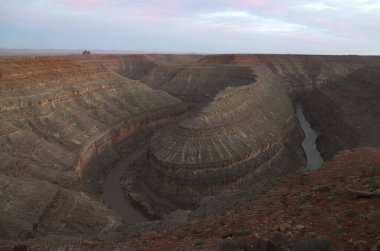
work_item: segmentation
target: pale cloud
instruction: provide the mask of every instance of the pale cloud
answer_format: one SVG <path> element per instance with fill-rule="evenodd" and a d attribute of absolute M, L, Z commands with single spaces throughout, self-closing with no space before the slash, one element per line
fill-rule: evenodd
<path fill-rule="evenodd" d="M 304 5 L 314 6 L 312 5 L 314 5 L 317 9 L 319 5 L 321 8 L 326 7 L 326 9 L 330 9 L 339 10 L 349 13 L 349 14 L 361 12 L 370 12 L 368 13 L 379 11 L 380 9 L 380 2 L 377 0 L 324 0 L 320 0 L 320 1 L 313 3 L 308 3 Z"/>
<path fill-rule="evenodd" d="M 247 12 L 241 11 L 237 11 L 231 10 L 229 11 L 217 12 L 205 14 L 206 15 L 201 16 L 201 18 L 209 19 L 228 18 L 240 18 L 249 19 L 253 17 L 253 15 Z"/>
<path fill-rule="evenodd" d="M 308 9 L 312 11 L 321 11 L 330 10 L 337 11 L 341 9 L 339 7 L 326 4 L 322 3 L 314 2 L 316 3 L 307 3 L 300 6 L 301 8 Z"/>
<path fill-rule="evenodd" d="M 290 32 L 304 30 L 306 26 L 299 24 L 289 23 L 275 18 L 269 17 L 269 18 L 253 14 L 243 11 L 232 10 L 230 11 L 216 12 L 200 15 L 200 23 L 205 24 L 243 31 L 250 32 L 266 33 L 277 32 Z"/>
<path fill-rule="evenodd" d="M 380 39 L 380 0 L 283 0 L 279 1 L 263 0 L 105 0 L 13 0 L 2 2 L 0 9 L 0 47 L 77 48 L 152 50 L 215 52 L 309 53 L 374 54 L 380 52 L 377 44 Z"/>

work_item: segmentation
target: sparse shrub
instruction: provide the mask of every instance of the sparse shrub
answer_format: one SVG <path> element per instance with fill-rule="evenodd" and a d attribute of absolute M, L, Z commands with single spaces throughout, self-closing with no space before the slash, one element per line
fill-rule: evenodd
<path fill-rule="evenodd" d="M 361 181 L 361 183 L 369 186 L 369 188 L 373 190 L 380 189 L 380 180 L 370 179 L 372 178 L 366 178 Z"/>
<path fill-rule="evenodd" d="M 194 242 L 194 246 L 196 246 L 200 247 L 205 245 L 205 242 L 201 239 L 199 239 Z"/>
<path fill-rule="evenodd" d="M 200 232 L 196 229 L 192 229 L 191 231 L 192 235 L 198 235 Z"/>
<path fill-rule="evenodd" d="M 169 250 L 161 247 L 159 247 L 155 250 L 158 251 L 167 251 Z"/>
<path fill-rule="evenodd" d="M 347 230 L 346 228 L 342 226 L 338 226 L 336 229 L 332 230 L 331 234 L 332 233 L 334 235 L 340 235 L 344 234 Z"/>
<path fill-rule="evenodd" d="M 312 207 L 314 208 L 309 208 L 306 213 L 307 215 L 308 216 L 313 217 L 320 216 L 321 214 L 321 213 L 320 209 L 316 208 Z"/>
<path fill-rule="evenodd" d="M 304 196 L 300 199 L 300 204 L 304 204 L 306 202 L 311 201 L 312 197 L 311 194 L 308 194 Z"/>
<path fill-rule="evenodd" d="M 342 216 L 338 216 L 335 220 L 336 223 L 339 224 L 343 224 L 341 223 L 345 222 L 345 218 Z"/>
<path fill-rule="evenodd" d="M 237 230 L 231 233 L 233 234 L 230 235 L 237 236 L 246 236 L 250 234 L 251 232 L 251 230 L 247 229 L 239 229 L 241 230 Z"/>
<path fill-rule="evenodd" d="M 294 209 L 290 212 L 290 216 L 295 217 L 301 216 L 302 212 L 300 209 L 296 208 Z"/>
<path fill-rule="evenodd" d="M 243 240 L 245 239 L 238 240 L 226 239 L 221 242 L 218 249 L 220 251 L 231 251 L 238 250 L 251 251 L 252 249 L 252 244 L 247 240 Z"/>
<path fill-rule="evenodd" d="M 360 213 L 354 210 L 350 209 L 350 210 L 344 212 L 344 216 L 348 218 L 352 218 L 358 215 Z"/>

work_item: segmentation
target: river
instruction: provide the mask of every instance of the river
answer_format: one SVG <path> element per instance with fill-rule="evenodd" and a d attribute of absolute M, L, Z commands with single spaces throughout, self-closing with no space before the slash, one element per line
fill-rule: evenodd
<path fill-rule="evenodd" d="M 144 145 L 131 153 L 127 157 L 122 159 L 115 164 L 109 171 L 103 183 L 103 200 L 108 208 L 114 211 L 116 215 L 122 218 L 126 224 L 132 224 L 144 221 L 148 221 L 148 219 L 142 215 L 142 213 L 136 209 L 131 205 L 130 201 L 126 199 L 122 189 L 120 185 L 120 180 L 124 173 L 127 166 L 140 156 L 143 152 L 147 150 L 148 145 Z"/>
<path fill-rule="evenodd" d="M 305 137 L 302 143 L 302 146 L 307 157 L 307 163 L 306 170 L 315 170 L 319 169 L 322 165 L 323 163 L 323 159 L 320 154 L 320 153 L 317 148 L 316 144 L 316 140 L 319 136 L 317 132 L 316 132 L 311 128 L 310 124 L 306 119 L 304 115 L 303 108 L 300 104 L 296 104 L 296 115 L 300 123 L 302 129 L 305 135 Z"/>
<path fill-rule="evenodd" d="M 127 166 L 140 156 L 145 151 L 147 151 L 149 143 L 134 151 L 126 157 L 117 162 L 109 171 L 103 183 L 103 199 L 108 208 L 114 211 L 116 215 L 122 218 L 126 224 L 132 224 L 145 221 L 149 220 L 141 214 L 142 213 L 133 207 L 129 200 L 126 199 L 120 185 L 120 180 L 124 173 Z M 296 106 L 296 115 L 300 123 L 302 130 L 304 131 L 305 137 L 302 143 L 302 146 L 307 157 L 307 163 L 306 170 L 316 170 L 320 168 L 323 163 L 323 160 L 316 146 L 316 140 L 318 135 L 311 127 L 304 115 L 302 106 L 298 103 Z"/>

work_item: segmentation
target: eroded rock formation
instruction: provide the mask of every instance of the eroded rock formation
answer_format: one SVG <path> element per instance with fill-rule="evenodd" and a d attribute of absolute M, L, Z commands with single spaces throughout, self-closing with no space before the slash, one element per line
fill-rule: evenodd
<path fill-rule="evenodd" d="M 193 203 L 202 196 L 213 194 L 225 189 L 235 189 L 254 181 L 255 177 L 271 167 L 276 158 L 284 152 L 285 142 L 288 137 L 295 140 L 294 145 L 301 144 L 294 135 L 299 131 L 294 116 L 293 108 L 285 88 L 275 75 L 265 78 L 260 78 L 254 83 L 240 87 L 228 88 L 217 95 L 212 102 L 202 108 L 200 112 L 184 120 L 168 130 L 163 129 L 155 134 L 151 141 L 150 167 L 145 180 L 153 191 L 159 191 L 160 195 L 169 197 L 180 203 Z M 294 167 L 283 167 L 284 171 L 302 166 L 302 154 L 293 160 Z M 261 69 L 262 77 L 269 73 L 269 70 Z"/>
<path fill-rule="evenodd" d="M 0 224 L 5 237 L 28 237 L 38 236 L 44 233 L 79 233 L 95 235 L 100 233 L 100 230 L 118 220 L 98 201 L 78 194 L 87 183 L 99 183 L 97 174 L 88 176 L 94 168 L 104 168 L 120 156 L 116 145 L 141 128 L 155 125 L 181 113 L 186 110 L 186 105 L 180 100 L 160 91 L 155 91 L 139 82 L 121 76 L 114 72 L 102 68 L 97 57 L 70 56 L 60 57 L 17 57 L 0 59 L 0 174 L 2 179 L 17 185 L 18 189 L 14 190 L 8 186 L 2 187 L 0 198 L 2 206 L 0 210 Z M 55 211 L 61 211 L 66 215 L 64 220 L 59 217 L 50 216 L 48 225 L 41 219 Z M 82 212 L 83 217 L 79 216 L 75 208 Z M 34 215 L 27 216 L 31 209 Z M 84 211 L 91 211 L 87 216 Z M 99 161 L 90 162 L 94 158 Z M 91 205 L 97 209 L 90 209 Z M 71 215 L 71 207 L 74 211 Z"/>
<path fill-rule="evenodd" d="M 380 147 L 380 71 L 380 67 L 371 66 L 373 67 L 364 67 L 351 73 L 340 79 L 329 84 L 317 87 L 305 93 L 305 95 L 302 100 L 311 120 L 322 134 L 318 142 L 321 152 L 326 159 L 331 159 L 335 154 L 344 150 L 362 146 L 369 146 Z"/>
<path fill-rule="evenodd" d="M 294 161 L 281 162 L 282 173 L 302 166 L 302 156 L 299 152 L 300 132 L 294 120 L 294 113 L 290 100 L 304 101 L 309 97 L 307 93 L 323 88 L 333 88 L 334 84 L 350 76 L 360 69 L 379 64 L 379 57 L 336 56 L 268 55 L 210 55 L 184 66 L 157 63 L 140 76 L 140 80 L 154 88 L 167 91 L 173 95 L 189 101 L 209 101 L 200 111 L 169 129 L 163 129 L 155 134 L 151 141 L 151 147 L 148 168 L 144 173 L 144 179 L 151 191 L 182 204 L 191 204 L 204 195 L 214 194 L 225 189 L 234 189 L 257 179 L 262 170 L 272 170 L 272 174 L 276 174 L 276 163 L 285 157 Z M 335 130 L 336 134 L 329 133 L 320 138 L 332 136 L 329 141 L 329 146 L 318 146 L 326 149 L 333 148 L 333 154 L 357 145 L 351 142 L 358 140 L 358 134 L 345 125 L 335 105 L 330 99 L 315 99 L 309 103 L 317 103 L 326 109 L 311 109 L 325 115 L 317 120 L 330 130 Z M 146 196 L 136 195 L 136 189 L 131 196 L 138 200 L 147 200 Z M 376 145 L 368 138 L 363 145 L 371 146 Z M 324 127 L 319 125 L 312 120 L 317 130 Z M 219 79 L 212 74 L 220 71 Z M 144 186 L 137 190 L 147 190 Z M 229 86 L 241 86 L 233 89 Z M 290 150 L 284 153 L 283 149 Z"/>

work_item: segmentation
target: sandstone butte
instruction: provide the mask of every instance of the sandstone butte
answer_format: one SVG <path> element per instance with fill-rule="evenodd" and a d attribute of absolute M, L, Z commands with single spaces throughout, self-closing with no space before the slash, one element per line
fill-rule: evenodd
<path fill-rule="evenodd" d="M 312 239 L 324 234 L 334 250 L 364 247 L 369 249 L 380 237 L 379 199 L 376 195 L 379 184 L 378 149 L 380 142 L 380 57 L 360 56 L 253 55 L 103 55 L 0 57 L 0 246 L 9 247 L 22 244 L 35 249 L 71 247 L 87 250 L 120 248 L 133 250 L 162 248 L 215 249 L 230 245 L 254 245 L 259 238 L 270 238 L 275 231 L 295 239 Z M 147 148 L 120 181 L 127 199 L 132 201 L 148 216 L 159 220 L 128 225 L 102 203 L 102 184 L 107 173 L 115 163 L 143 145 L 148 144 Z M 311 174 L 300 171 L 307 161 L 301 146 L 303 134 L 294 111 L 295 103 L 302 104 L 307 118 L 320 134 L 316 145 L 327 162 L 320 171 Z M 175 208 L 186 212 L 186 220 L 176 221 L 168 216 Z M 365 201 L 360 198 L 361 192 L 370 196 Z M 339 153 L 349 149 L 359 149 L 352 152 Z M 318 189 L 328 189 L 327 193 L 319 193 Z"/>

